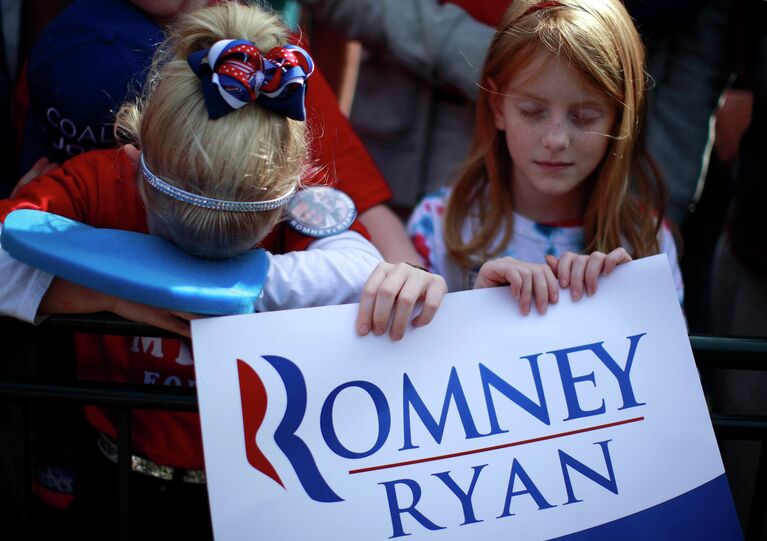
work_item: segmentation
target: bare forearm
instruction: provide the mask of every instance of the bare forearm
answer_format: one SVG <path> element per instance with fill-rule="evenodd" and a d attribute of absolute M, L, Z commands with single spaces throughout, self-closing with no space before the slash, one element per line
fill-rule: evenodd
<path fill-rule="evenodd" d="M 92 313 L 106 311 L 110 311 L 113 307 L 109 301 L 110 297 L 102 293 L 60 278 L 55 277 L 41 301 L 38 310 L 38 315 L 73 313 Z"/>
<path fill-rule="evenodd" d="M 56 277 L 41 301 L 37 315 L 52 314 L 111 312 L 126 319 L 146 324 L 171 331 L 186 337 L 190 337 L 190 331 L 189 320 L 197 317 L 189 314 L 146 305 L 109 295 Z"/>

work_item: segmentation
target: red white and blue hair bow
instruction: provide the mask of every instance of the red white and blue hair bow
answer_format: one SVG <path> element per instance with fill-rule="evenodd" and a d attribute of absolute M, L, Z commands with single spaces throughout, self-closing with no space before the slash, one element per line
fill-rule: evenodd
<path fill-rule="evenodd" d="M 210 119 L 216 119 L 253 101 L 268 109 L 292 119 L 303 121 L 306 117 L 305 104 L 306 81 L 315 68 L 313 62 L 306 50 L 294 45 L 277 46 L 264 54 L 249 40 L 220 40 L 210 48 L 192 53 L 188 59 L 189 65 L 203 83 L 203 94 Z"/>

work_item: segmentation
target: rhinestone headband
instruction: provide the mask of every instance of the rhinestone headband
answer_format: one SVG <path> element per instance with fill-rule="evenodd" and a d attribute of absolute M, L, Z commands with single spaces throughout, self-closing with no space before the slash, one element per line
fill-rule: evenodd
<path fill-rule="evenodd" d="M 275 199 L 254 202 L 230 201 L 206 197 L 188 192 L 169 184 L 155 175 L 146 164 L 143 153 L 140 154 L 140 168 L 142 177 L 154 188 L 168 196 L 180 201 L 193 205 L 214 210 L 237 212 L 257 212 L 273 210 L 287 204 L 295 193 L 295 186 L 289 192 Z"/>

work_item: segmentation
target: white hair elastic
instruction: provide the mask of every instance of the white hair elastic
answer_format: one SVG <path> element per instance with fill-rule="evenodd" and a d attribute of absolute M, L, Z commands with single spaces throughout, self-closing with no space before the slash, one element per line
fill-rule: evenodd
<path fill-rule="evenodd" d="M 257 212 L 273 210 L 283 206 L 289 202 L 295 193 L 295 186 L 287 193 L 279 197 L 270 200 L 250 202 L 221 200 L 187 192 L 168 183 L 158 177 L 150 170 L 146 164 L 143 153 L 140 154 L 140 169 L 142 177 L 154 188 L 168 196 L 180 201 L 193 205 L 214 210 L 237 212 Z"/>

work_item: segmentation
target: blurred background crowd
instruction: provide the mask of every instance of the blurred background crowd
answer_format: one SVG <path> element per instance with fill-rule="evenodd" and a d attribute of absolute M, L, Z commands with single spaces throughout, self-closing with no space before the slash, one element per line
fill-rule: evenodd
<path fill-rule="evenodd" d="M 647 46 L 648 109 L 644 137 L 669 190 L 666 218 L 678 231 L 685 288 L 684 309 L 690 333 L 742 336 L 767 336 L 767 2 L 760 0 L 624 0 Z M 471 138 L 480 69 L 495 28 L 511 0 L 273 0 L 271 4 L 304 39 L 338 98 L 339 106 L 391 188 L 390 208 L 404 221 L 422 196 L 451 182 L 466 155 Z M 17 184 L 82 151 L 114 145 L 110 116 L 124 99 L 139 92 L 153 52 L 146 44 L 160 42 L 163 26 L 179 11 L 207 3 L 200 0 L 3 0 L 0 25 L 0 144 L 4 166 L 0 170 L 0 197 L 8 197 Z M 736 414 L 767 406 L 767 381 L 751 375 L 725 385 L 712 385 Z M 112 74 L 110 85 L 86 89 L 91 69 Z M 742 463 L 727 464 L 731 480 Z M 108 18 L 122 8 L 127 15 L 116 20 Z M 67 81 L 61 89 L 51 81 Z"/>

